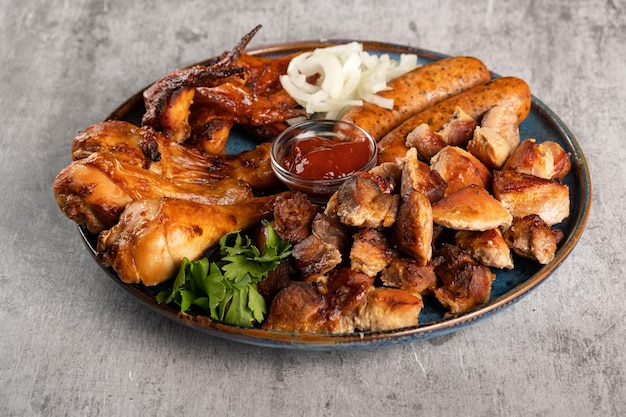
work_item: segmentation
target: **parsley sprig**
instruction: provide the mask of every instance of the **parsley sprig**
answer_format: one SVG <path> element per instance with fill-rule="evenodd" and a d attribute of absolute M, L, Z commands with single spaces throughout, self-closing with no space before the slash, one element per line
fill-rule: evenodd
<path fill-rule="evenodd" d="M 267 221 L 263 221 L 263 225 L 266 229 L 267 238 L 262 252 L 253 244 L 250 237 L 239 232 L 232 232 L 222 237 L 219 243 L 221 260 L 212 263 L 205 257 L 191 262 L 188 258 L 184 259 L 171 289 L 159 292 L 156 297 L 158 303 L 172 303 L 180 307 L 181 312 L 187 312 L 192 306 L 209 313 L 211 318 L 240 326 L 252 327 L 257 323 L 262 323 L 267 313 L 267 304 L 257 289 L 257 284 L 267 277 L 268 273 L 276 268 L 280 261 L 291 254 L 291 244 L 281 239 Z"/>

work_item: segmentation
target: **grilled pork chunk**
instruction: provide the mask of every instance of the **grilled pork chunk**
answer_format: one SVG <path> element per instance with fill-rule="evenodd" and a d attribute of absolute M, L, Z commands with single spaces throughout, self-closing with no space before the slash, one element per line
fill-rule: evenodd
<path fill-rule="evenodd" d="M 563 234 L 560 230 L 551 228 L 537 215 L 529 215 L 522 218 L 515 219 L 510 227 L 504 233 L 504 238 L 514 252 L 523 257 L 535 260 L 542 264 L 546 264 L 554 258 L 558 243 L 563 238 Z"/>
<path fill-rule="evenodd" d="M 433 224 L 433 211 L 429 200 L 424 194 L 415 191 L 410 193 L 403 201 L 398 212 L 397 220 L 392 229 L 391 236 L 391 242 L 403 253 L 414 258 L 418 262 L 422 265 L 426 265 L 431 258 L 432 254 Z"/>
<path fill-rule="evenodd" d="M 423 302 L 420 296 L 400 289 L 392 288 L 378 287 L 367 293 L 367 302 L 354 319 L 354 328 L 366 331 L 378 331 L 396 329 L 417 325 L 420 312 L 423 307 Z"/>
<path fill-rule="evenodd" d="M 559 223 L 569 215 L 570 203 L 568 186 L 556 180 L 550 180 L 531 175 L 517 173 L 511 170 L 494 171 L 493 191 L 495 196 L 510 213 L 515 218 L 520 218 L 532 214 L 537 214 L 550 226 Z"/>
<path fill-rule="evenodd" d="M 490 188 L 492 177 L 490 170 L 479 160 L 469 152 L 461 148 L 452 146 L 447 146 L 434 156 L 431 160 L 431 168 L 439 173 L 447 185 L 446 194 L 449 194 L 466 187 L 470 185 L 477 185 L 486 189 Z"/>
<path fill-rule="evenodd" d="M 474 260 L 486 266 L 504 269 L 512 269 L 514 266 L 510 247 L 504 239 L 499 229 L 491 229 L 482 232 L 466 231 L 458 231 L 455 235 L 455 244 L 462 249 L 468 252 Z"/>
<path fill-rule="evenodd" d="M 419 125 L 411 132 L 407 135 L 406 146 L 409 148 L 414 147 L 422 160 L 429 160 L 446 146 L 453 146 L 464 147 L 472 137 L 474 129 L 478 123 L 473 118 L 459 107 L 457 107 L 450 118 L 439 131 L 433 132 L 429 125 L 425 123 Z"/>
<path fill-rule="evenodd" d="M 436 298 L 453 314 L 467 311 L 489 300 L 491 289 L 491 284 L 496 275 L 487 267 L 476 263 L 468 253 L 457 247 L 449 244 L 444 244 L 437 252 L 435 271 L 440 284 L 435 291 Z"/>
<path fill-rule="evenodd" d="M 431 292 L 436 288 L 437 282 L 436 276 L 432 265 L 422 265 L 413 259 L 407 257 L 395 256 L 381 274 L 381 280 L 385 286 L 403 289 L 413 294 L 420 295 Z"/>
<path fill-rule="evenodd" d="M 519 121 L 516 112 L 508 107 L 501 105 L 497 105 L 488 110 L 483 116 L 480 125 L 481 127 L 493 130 L 510 144 L 510 149 L 515 149 L 520 144 Z"/>
<path fill-rule="evenodd" d="M 284 240 L 286 240 L 293 244 L 297 243 L 303 240 L 311 234 L 311 224 L 316 215 L 320 212 L 320 208 L 309 201 L 305 195 L 301 193 L 293 193 L 291 196 L 277 198 L 274 207 L 274 218 L 272 225 L 279 236 Z"/>
<path fill-rule="evenodd" d="M 512 219 L 511 213 L 497 200 L 483 188 L 475 185 L 471 185 L 450 194 L 432 205 L 433 222 L 454 230 L 460 230 L 483 231 L 509 225 Z"/>
<path fill-rule="evenodd" d="M 447 185 L 438 172 L 430 169 L 428 165 L 418 159 L 416 148 L 410 148 L 407 152 L 404 158 L 404 162 L 401 173 L 401 181 L 400 194 L 405 197 L 412 191 L 418 191 L 425 195 L 432 204 L 444 197 Z"/>
<path fill-rule="evenodd" d="M 388 265 L 392 258 L 393 254 L 385 236 L 381 232 L 376 229 L 368 228 L 361 228 L 355 236 L 350 253 L 351 269 L 365 274 L 373 278 Z"/>
<path fill-rule="evenodd" d="M 571 171 L 571 165 L 570 156 L 558 143 L 550 141 L 539 143 L 534 139 L 527 139 L 522 142 L 513 153 L 504 166 L 502 170 L 512 170 L 518 173 L 532 175 L 546 179 L 563 179 Z"/>
<path fill-rule="evenodd" d="M 393 183 L 390 179 L 359 171 L 355 176 L 344 182 L 326 207 L 326 214 L 332 217 L 337 218 L 343 223 L 349 226 L 362 227 L 389 227 L 394 223 L 401 196 L 392 193 L 393 189 Z"/>
<path fill-rule="evenodd" d="M 342 256 L 337 247 L 329 243 L 324 242 L 317 234 L 313 233 L 293 246 L 292 254 L 294 261 L 294 265 L 303 277 L 315 274 L 325 274 L 334 268 L 342 262 Z"/>

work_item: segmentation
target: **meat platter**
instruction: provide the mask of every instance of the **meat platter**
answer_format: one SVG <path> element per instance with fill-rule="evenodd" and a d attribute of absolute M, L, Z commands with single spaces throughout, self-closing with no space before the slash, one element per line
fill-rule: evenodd
<path fill-rule="evenodd" d="M 572 172 L 562 181 L 569 187 L 570 199 L 570 215 L 557 226 L 564 234 L 553 259 L 545 265 L 516 257 L 514 270 L 501 269 L 497 271 L 488 302 L 468 311 L 451 315 L 426 296 L 419 318 L 419 325 L 398 329 L 334 334 L 291 332 L 242 327 L 213 320 L 203 315 L 183 313 L 169 305 L 157 303 L 155 298 L 160 288 L 122 282 L 112 268 L 103 267 L 107 274 L 114 281 L 155 312 L 186 326 L 211 335 L 239 342 L 261 346 L 306 350 L 330 350 L 374 348 L 421 340 L 444 335 L 456 331 L 501 311 L 529 294 L 551 275 L 565 260 L 574 248 L 585 228 L 591 204 L 591 185 L 589 173 L 582 151 L 572 132 L 543 102 L 533 96 L 530 112 L 519 127 L 520 137 L 553 141 L 557 143 L 571 155 Z M 332 40 L 328 41 L 311 41 L 272 45 L 248 50 L 248 54 L 265 57 L 274 57 L 287 55 L 302 51 L 350 42 L 350 40 Z M 421 65 L 447 57 L 442 54 L 407 46 L 372 42 L 359 41 L 367 51 L 373 54 L 388 54 L 393 58 L 403 54 L 417 54 Z M 121 120 L 140 125 L 145 110 L 142 90 L 130 97 L 108 116 L 106 120 Z M 234 130 L 230 133 L 225 153 L 234 154 L 251 149 L 256 145 L 244 131 Z M 97 236 L 79 226 L 80 234 L 92 254 L 96 256 Z"/>

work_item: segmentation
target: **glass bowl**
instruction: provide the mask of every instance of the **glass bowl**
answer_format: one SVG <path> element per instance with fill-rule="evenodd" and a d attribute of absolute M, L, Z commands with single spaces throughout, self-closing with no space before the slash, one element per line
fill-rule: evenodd
<path fill-rule="evenodd" d="M 321 119 L 311 119 L 292 125 L 274 139 L 270 152 L 272 168 L 277 177 L 291 190 L 306 193 L 311 201 L 321 203 L 326 202 L 335 191 L 358 171 L 367 171 L 376 166 L 378 150 L 376 141 L 368 132 L 356 125 L 345 121 Z"/>

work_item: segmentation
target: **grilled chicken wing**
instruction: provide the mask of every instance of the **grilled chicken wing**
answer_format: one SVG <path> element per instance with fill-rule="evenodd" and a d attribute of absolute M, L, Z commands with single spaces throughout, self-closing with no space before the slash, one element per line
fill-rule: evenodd
<path fill-rule="evenodd" d="M 211 205 L 195 201 L 171 198 L 163 198 L 139 200 L 128 205 L 116 225 L 100 234 L 97 244 L 98 257 L 104 265 L 113 267 L 122 282 L 129 283 L 142 283 L 148 286 L 153 286 L 172 278 L 184 258 L 195 259 L 217 243 L 222 236 L 230 232 L 250 227 L 271 215 L 275 196 L 254 198 L 234 205 Z"/>
<path fill-rule="evenodd" d="M 181 142 L 187 139 L 192 131 L 189 122 L 190 109 L 194 99 L 196 87 L 205 86 L 215 86 L 236 79 L 243 83 L 245 69 L 237 65 L 237 61 L 252 38 L 261 27 L 257 26 L 252 31 L 242 38 L 232 51 L 228 51 L 204 65 L 198 65 L 173 71 L 162 78 L 145 90 L 143 94 L 146 110 L 141 124 L 165 133 L 172 140 Z"/>

